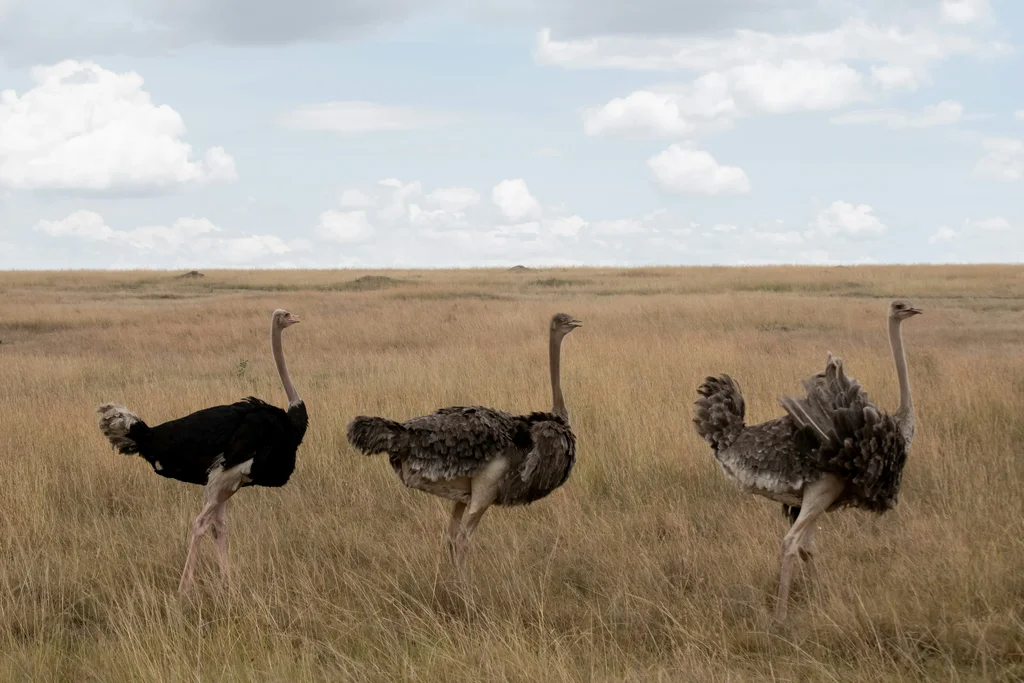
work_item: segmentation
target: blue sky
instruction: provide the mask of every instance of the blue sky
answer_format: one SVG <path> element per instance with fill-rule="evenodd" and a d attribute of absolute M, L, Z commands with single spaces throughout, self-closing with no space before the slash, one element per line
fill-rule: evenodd
<path fill-rule="evenodd" d="M 85 5 L 64 0 L 0 0 L 0 268 L 413 267 L 536 265 L 984 262 L 1024 262 L 1024 5 L 1008 0 L 732 0 L 713 4 L 690 0 L 508 2 L 504 0 L 292 0 L 101 0 Z"/>

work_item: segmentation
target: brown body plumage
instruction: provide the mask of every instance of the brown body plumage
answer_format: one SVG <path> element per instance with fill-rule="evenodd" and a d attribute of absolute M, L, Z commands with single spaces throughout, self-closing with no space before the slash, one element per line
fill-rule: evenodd
<path fill-rule="evenodd" d="M 471 476 L 496 457 L 505 458 L 507 466 L 498 481 L 494 504 L 507 506 L 528 504 L 547 495 L 567 479 L 575 461 L 575 437 L 567 420 L 551 412 L 535 412 L 524 416 L 480 406 L 454 406 L 400 423 L 377 417 L 358 417 L 349 424 L 348 437 L 352 444 L 368 453 L 388 452 L 390 465 L 404 484 L 457 502 L 470 503 L 470 488 L 451 484 Z"/>
<path fill-rule="evenodd" d="M 392 467 L 403 484 L 454 502 L 448 534 L 448 549 L 460 567 L 464 564 L 469 541 L 484 511 L 492 504 L 509 506 L 527 504 L 546 496 L 566 481 L 575 462 L 575 440 L 560 387 L 560 346 L 565 336 L 583 323 L 565 314 L 556 314 L 551 321 L 549 350 L 553 403 L 552 411 L 517 415 L 482 406 L 458 406 L 442 408 L 430 414 L 412 418 L 402 423 L 380 417 L 358 416 L 348 425 L 347 436 L 350 443 L 365 454 L 387 453 Z"/>
<path fill-rule="evenodd" d="M 890 303 L 889 334 L 900 387 L 901 406 L 893 415 L 879 409 L 870 400 L 857 381 L 845 375 L 841 360 L 829 354 L 825 369 L 803 382 L 806 396 L 780 398 L 787 415 L 751 427 L 744 424 L 745 404 L 738 384 L 729 376 L 708 377 L 698 390 L 694 421 L 698 433 L 709 442 L 724 473 L 746 491 L 781 502 L 793 525 L 782 543 L 782 567 L 776 618 L 785 619 L 795 557 L 803 558 L 813 575 L 812 546 L 817 519 L 823 512 L 850 506 L 881 513 L 893 508 L 897 502 L 903 468 L 914 433 L 914 414 L 901 335 L 901 321 L 922 312 L 901 300 Z"/>

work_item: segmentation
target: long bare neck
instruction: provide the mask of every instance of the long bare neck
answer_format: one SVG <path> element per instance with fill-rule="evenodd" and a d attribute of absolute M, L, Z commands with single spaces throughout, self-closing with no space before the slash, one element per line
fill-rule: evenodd
<path fill-rule="evenodd" d="M 914 419 L 914 411 L 907 366 L 903 343 L 901 328 L 901 321 L 891 318 L 888 323 L 890 341 L 899 383 L 900 399 L 900 405 L 896 415 L 897 419 L 903 422 L 912 424 Z"/>
<path fill-rule="evenodd" d="M 301 399 L 292 382 L 287 366 L 283 352 L 282 345 L 282 329 L 276 324 L 272 324 L 272 349 L 275 362 L 290 406 L 300 403 Z"/>
<path fill-rule="evenodd" d="M 552 412 L 564 419 L 568 420 L 568 412 L 565 405 L 560 383 L 560 355 L 561 337 L 557 335 L 552 330 L 549 343 L 549 352 L 551 383 L 553 403 Z"/>

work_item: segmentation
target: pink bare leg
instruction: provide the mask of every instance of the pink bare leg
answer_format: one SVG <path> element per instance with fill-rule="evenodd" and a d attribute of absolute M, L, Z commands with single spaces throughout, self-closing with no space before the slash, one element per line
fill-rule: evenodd
<path fill-rule="evenodd" d="M 213 511 L 212 534 L 223 581 L 226 586 L 229 586 L 231 578 L 227 546 L 226 500 L 216 506 Z"/>
<path fill-rule="evenodd" d="M 453 563 L 456 561 L 456 556 L 457 540 L 462 521 L 463 515 L 466 508 L 466 504 L 462 502 L 454 502 L 452 509 L 451 518 L 449 524 L 445 541 L 446 546 L 450 558 Z"/>
<path fill-rule="evenodd" d="M 472 536 L 485 511 L 496 499 L 498 492 L 498 485 L 507 468 L 507 460 L 503 458 L 496 458 L 485 465 L 471 477 L 470 499 L 468 510 L 462 520 L 462 524 L 455 540 L 455 555 L 456 565 L 460 574 L 464 574 L 466 558 Z"/>
<path fill-rule="evenodd" d="M 800 550 L 800 557 L 805 563 L 807 578 L 808 582 L 812 588 L 816 589 L 818 582 L 818 574 L 814 558 L 813 542 L 816 531 L 816 527 L 812 525 L 805 537 L 805 541 Z"/>
<path fill-rule="evenodd" d="M 469 511 L 465 518 L 465 522 L 459 532 L 456 540 L 455 549 L 455 558 L 457 569 L 461 575 L 465 572 L 466 560 L 472 536 L 489 504 L 489 503 L 478 506 L 471 504 Z"/>
<path fill-rule="evenodd" d="M 796 520 L 783 539 L 781 550 L 781 566 L 778 598 L 774 618 L 780 623 L 785 621 L 788 613 L 788 602 L 795 564 L 798 557 L 810 558 L 809 551 L 818 519 L 839 496 L 843 489 L 843 482 L 834 476 L 829 475 L 806 486 L 803 493 L 800 512 Z"/>
<path fill-rule="evenodd" d="M 184 594 L 191 585 L 198 556 L 198 550 L 201 539 L 211 524 L 211 514 L 216 504 L 208 501 L 194 522 L 190 538 L 186 561 L 182 573 L 178 590 L 180 594 Z"/>
<path fill-rule="evenodd" d="M 472 536 L 482 517 L 487 508 L 496 500 L 498 492 L 498 485 L 507 468 L 507 460 L 503 458 L 496 458 L 485 465 L 472 476 L 470 486 L 470 500 L 467 511 L 455 540 L 455 558 L 457 568 L 460 574 L 464 574 L 467 554 Z"/>
<path fill-rule="evenodd" d="M 189 543 L 189 547 L 185 564 L 179 585 L 179 593 L 185 593 L 191 586 L 198 557 L 198 549 L 202 537 L 217 521 L 218 508 L 223 515 L 223 508 L 227 501 L 234 492 L 220 477 L 212 477 L 206 488 L 206 501 L 203 509 L 195 520 Z M 224 544 L 223 549 L 226 554 L 226 526 L 224 526 L 225 534 L 221 535 Z"/>

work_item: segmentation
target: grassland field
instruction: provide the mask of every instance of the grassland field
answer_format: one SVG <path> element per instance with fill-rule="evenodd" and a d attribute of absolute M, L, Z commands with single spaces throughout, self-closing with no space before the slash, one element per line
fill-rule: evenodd
<path fill-rule="evenodd" d="M 544 681 L 1022 681 L 1024 665 L 1024 266 L 920 266 L 910 267 L 700 268 L 409 271 L 207 271 L 202 279 L 180 279 L 170 272 L 4 272 L 0 282 L 0 681 Z M 771 620 L 784 520 L 779 504 L 740 493 L 723 475 L 690 423 L 696 386 L 708 373 L 730 372 L 744 387 L 749 424 L 781 415 L 775 396 L 796 392 L 832 350 L 882 407 L 896 409 L 898 389 L 885 330 L 887 301 L 899 295 L 926 310 L 903 329 L 918 420 L 898 508 L 883 516 L 848 510 L 824 516 L 816 541 L 821 583 L 814 591 L 798 575 L 788 625 L 777 629 Z M 383 456 L 362 457 L 345 441 L 345 424 L 358 413 L 406 418 L 452 404 L 481 404 L 519 412 L 549 408 L 546 327 L 556 311 L 585 320 L 563 345 L 563 386 L 578 440 L 578 463 L 566 485 L 530 507 L 488 510 L 476 534 L 464 587 L 453 576 L 441 544 L 448 505 L 398 483 Z M 305 318 L 284 334 L 285 354 L 311 420 L 291 481 L 283 489 L 243 489 L 228 506 L 234 584 L 225 592 L 206 541 L 195 592 L 181 599 L 176 591 L 190 525 L 201 504 L 201 488 L 160 478 L 138 457 L 114 454 L 97 428 L 94 408 L 106 400 L 126 404 L 152 425 L 251 394 L 285 405 L 269 349 L 269 314 L 279 306 Z"/>

